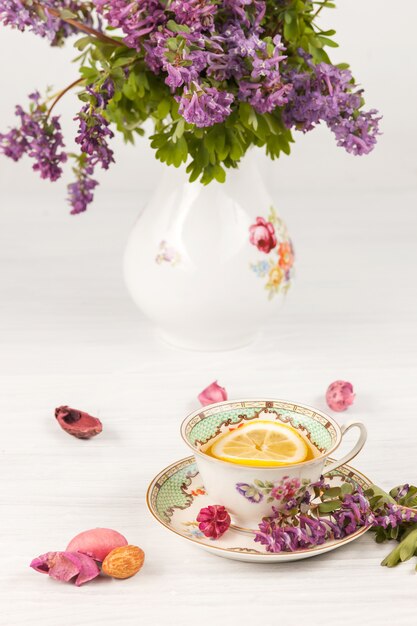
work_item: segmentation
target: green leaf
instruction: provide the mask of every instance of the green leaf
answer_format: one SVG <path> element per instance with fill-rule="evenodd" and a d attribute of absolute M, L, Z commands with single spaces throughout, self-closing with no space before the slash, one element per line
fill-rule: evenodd
<path fill-rule="evenodd" d="M 85 36 L 78 39 L 74 44 L 74 48 L 75 46 L 78 50 L 83 51 L 87 46 L 93 42 L 93 38 L 90 36 Z"/>
<path fill-rule="evenodd" d="M 321 35 L 319 35 L 318 38 L 324 47 L 325 46 L 336 48 L 339 47 L 339 44 L 328 38 Z"/>
<path fill-rule="evenodd" d="M 323 492 L 322 497 L 324 499 L 328 499 L 337 497 L 341 495 L 341 487 L 332 487 L 328 489 L 327 489 Z"/>
<path fill-rule="evenodd" d="M 341 492 L 342 495 L 351 494 L 353 494 L 352 493 L 354 489 L 353 484 L 349 482 L 346 482 L 342 484 L 340 488 Z"/>
<path fill-rule="evenodd" d="M 135 76 L 133 72 L 131 72 L 127 80 L 123 85 L 123 90 L 122 88 L 123 93 L 129 100 L 133 100 L 136 98 L 137 92 L 137 85 Z"/>
<path fill-rule="evenodd" d="M 176 33 L 184 32 L 188 33 L 190 32 L 190 28 L 184 24 L 177 24 L 174 20 L 170 19 L 172 20 L 168 20 L 167 25 L 166 23 L 167 28 L 173 32 L 178 32 Z"/>
<path fill-rule="evenodd" d="M 333 500 L 321 503 L 318 507 L 319 512 L 322 514 L 330 513 L 339 509 L 341 505 L 341 501 L 339 500 Z"/>
<path fill-rule="evenodd" d="M 299 28 L 298 21 L 295 19 L 290 20 L 292 21 L 284 23 L 284 28 L 283 32 L 284 34 L 284 38 L 289 42 L 295 42 L 299 36 L 300 33 Z"/>
<path fill-rule="evenodd" d="M 131 64 L 133 62 L 134 62 L 137 57 L 136 56 L 128 55 L 124 55 L 126 56 L 121 56 L 116 59 L 116 60 L 112 62 L 112 68 L 116 68 Z"/>
<path fill-rule="evenodd" d="M 226 174 L 225 171 L 221 165 L 218 164 L 214 165 L 213 170 L 214 177 L 218 182 L 223 183 L 224 183 L 226 178 Z"/>
<path fill-rule="evenodd" d="M 59 10 L 60 17 L 63 19 L 77 19 L 77 15 L 69 10 L 68 9 L 64 9 L 60 11 Z"/>
<path fill-rule="evenodd" d="M 169 114 L 171 107 L 171 101 L 168 99 L 164 99 L 159 102 L 159 103 L 156 110 L 157 116 L 159 119 L 163 119 Z"/>
<path fill-rule="evenodd" d="M 414 555 L 417 550 L 417 525 L 413 523 L 413 527 L 406 533 L 401 541 L 385 558 L 382 562 L 381 565 L 389 567 L 394 567 L 399 563 L 410 559 Z"/>

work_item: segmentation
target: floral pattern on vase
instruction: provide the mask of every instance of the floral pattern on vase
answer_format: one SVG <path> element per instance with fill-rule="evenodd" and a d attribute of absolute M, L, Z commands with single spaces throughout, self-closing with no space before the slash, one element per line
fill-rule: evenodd
<path fill-rule="evenodd" d="M 181 261 L 181 257 L 179 253 L 171 246 L 164 240 L 162 240 L 159 245 L 157 256 L 154 258 L 157 264 L 167 263 L 174 267 Z"/>
<path fill-rule="evenodd" d="M 256 222 L 249 227 L 249 240 L 251 244 L 257 248 L 259 252 L 269 256 L 267 259 L 261 259 L 256 262 L 250 263 L 250 267 L 255 274 L 260 278 L 266 278 L 265 288 L 268 292 L 269 299 L 279 293 L 286 293 L 290 287 L 293 272 L 294 258 L 294 250 L 285 224 L 279 217 L 272 206 L 267 219 L 260 216 L 256 217 Z"/>
<path fill-rule="evenodd" d="M 236 490 L 249 501 L 256 504 L 262 502 L 265 497 L 267 502 L 274 503 L 278 506 L 282 506 L 285 508 L 292 508 L 300 503 L 304 498 L 306 493 L 306 489 L 310 482 L 306 479 L 301 480 L 297 478 L 292 478 L 285 476 L 278 482 L 262 481 L 255 479 L 252 484 L 240 482 L 236 484 Z"/>

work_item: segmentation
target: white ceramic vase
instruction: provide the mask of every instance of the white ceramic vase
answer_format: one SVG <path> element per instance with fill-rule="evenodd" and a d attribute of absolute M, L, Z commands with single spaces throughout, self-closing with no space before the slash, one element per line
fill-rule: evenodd
<path fill-rule="evenodd" d="M 184 170 L 167 167 L 157 188 L 132 230 L 125 253 L 124 269 L 127 286 L 136 304 L 153 323 L 162 339 L 179 347 L 198 350 L 225 350 L 244 346 L 255 338 L 267 319 L 277 314 L 277 308 L 292 282 L 293 264 L 293 250 L 286 227 L 278 215 L 257 168 L 254 149 L 247 155 L 239 169 L 227 171 L 226 183 L 213 182 L 205 187 L 198 182 L 190 183 Z"/>

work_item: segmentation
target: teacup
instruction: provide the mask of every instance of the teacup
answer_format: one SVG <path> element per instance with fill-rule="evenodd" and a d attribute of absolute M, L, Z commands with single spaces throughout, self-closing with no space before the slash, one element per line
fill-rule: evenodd
<path fill-rule="evenodd" d="M 181 424 L 181 435 L 194 454 L 206 490 L 213 503 L 225 506 L 231 515 L 235 526 L 249 529 L 256 528 L 261 518 L 272 514 L 273 507 L 279 510 L 300 505 L 306 490 L 325 473 L 330 473 L 356 456 L 364 445 L 367 435 L 364 423 L 352 420 L 340 427 L 331 417 L 316 409 L 289 401 L 256 399 L 251 400 L 227 401 L 209 405 L 190 414 Z M 314 452 L 314 459 L 295 464 L 265 467 L 242 465 L 221 460 L 205 453 L 216 438 L 223 433 L 244 423 L 252 423 L 256 420 L 278 421 L 294 428 L 307 440 Z M 358 440 L 349 453 L 339 460 L 325 463 L 339 445 L 344 434 L 355 426 L 360 431 Z"/>

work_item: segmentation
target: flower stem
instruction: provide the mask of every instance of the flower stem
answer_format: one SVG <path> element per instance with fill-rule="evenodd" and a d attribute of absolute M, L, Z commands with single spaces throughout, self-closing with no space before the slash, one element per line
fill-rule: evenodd
<path fill-rule="evenodd" d="M 33 4 L 49 14 L 60 19 L 65 22 L 73 26 L 79 30 L 88 34 L 98 39 L 104 43 L 117 46 L 124 46 L 123 43 L 107 36 L 99 31 L 71 18 L 67 18 L 62 16 L 60 11 L 50 7 L 46 7 L 40 2 L 36 2 Z"/>
<path fill-rule="evenodd" d="M 58 93 L 48 110 L 47 115 L 47 119 L 48 119 L 52 111 L 61 98 L 71 89 L 81 83 L 86 79 L 82 77 L 80 77 Z"/>
<path fill-rule="evenodd" d="M 319 14 L 322 10 L 324 8 L 325 8 L 329 1 L 330 0 L 324 0 L 321 5 L 313 15 L 311 19 L 312 22 Z"/>

